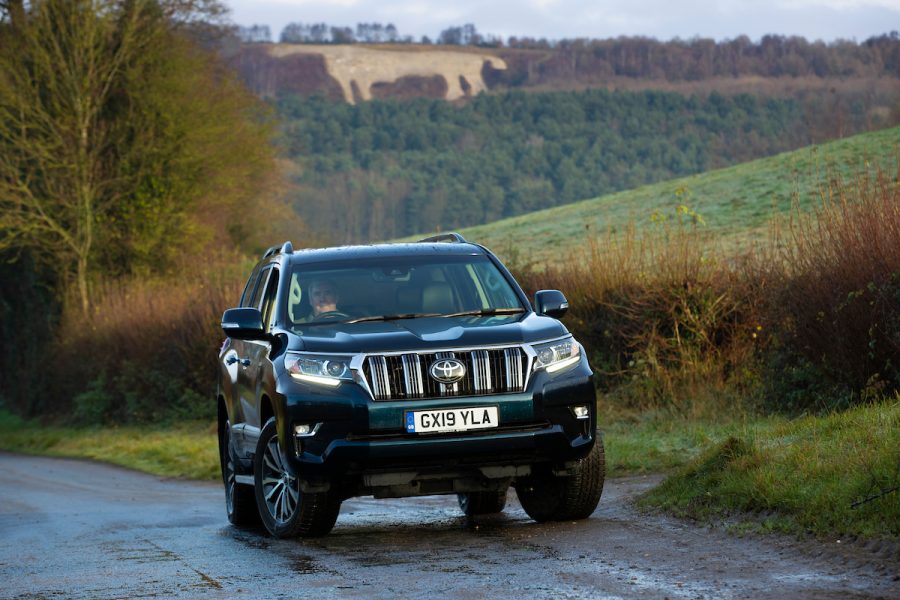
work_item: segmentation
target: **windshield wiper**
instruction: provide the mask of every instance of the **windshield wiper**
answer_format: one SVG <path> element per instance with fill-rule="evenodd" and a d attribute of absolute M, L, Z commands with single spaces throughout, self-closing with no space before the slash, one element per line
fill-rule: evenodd
<path fill-rule="evenodd" d="M 520 308 L 490 308 L 486 309 L 479 309 L 464 311 L 448 314 L 439 315 L 445 317 L 476 316 L 485 316 L 502 315 L 515 314 L 524 312 L 524 309 Z"/>
<path fill-rule="evenodd" d="M 448 314 L 436 313 L 406 313 L 387 315 L 381 315 L 369 316 L 343 321 L 327 321 L 306 323 L 305 325 L 324 324 L 349 324 L 365 322 L 384 321 L 436 317 L 482 316 L 487 316 L 513 314 L 521 313 L 525 310 L 521 308 L 492 308 L 490 309 L 478 309 Z"/>
<path fill-rule="evenodd" d="M 375 321 L 385 321 L 420 318 L 442 316 L 440 313 L 402 313 L 404 314 L 384 315 L 363 317 L 343 322 L 344 323 L 355 323 Z"/>

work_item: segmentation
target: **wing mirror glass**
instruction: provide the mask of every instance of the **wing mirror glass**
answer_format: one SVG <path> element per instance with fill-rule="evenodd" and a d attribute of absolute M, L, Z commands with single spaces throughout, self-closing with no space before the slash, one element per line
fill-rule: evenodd
<path fill-rule="evenodd" d="M 567 312 L 569 305 L 563 293 L 557 290 L 542 290 L 535 293 L 535 310 L 538 315 L 545 315 L 554 318 L 559 319 Z"/>

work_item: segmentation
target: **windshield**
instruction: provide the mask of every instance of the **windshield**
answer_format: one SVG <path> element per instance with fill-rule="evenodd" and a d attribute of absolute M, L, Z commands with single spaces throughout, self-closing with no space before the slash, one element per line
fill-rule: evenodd
<path fill-rule="evenodd" d="M 524 312 L 524 308 L 510 284 L 486 255 L 466 256 L 428 256 L 373 258 L 350 261 L 297 265 L 292 269 L 286 311 L 289 324 L 297 326 L 340 322 L 347 323 L 425 317 L 437 317 L 506 315 Z"/>

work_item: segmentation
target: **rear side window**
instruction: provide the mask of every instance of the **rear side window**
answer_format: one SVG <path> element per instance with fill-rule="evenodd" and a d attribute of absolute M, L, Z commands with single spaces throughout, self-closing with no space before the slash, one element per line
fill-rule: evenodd
<path fill-rule="evenodd" d="M 279 275 L 278 269 L 272 268 L 265 294 L 262 301 L 264 303 L 260 309 L 263 317 L 263 322 L 268 332 L 274 325 L 274 316 L 275 299 L 277 294 Z"/>
<path fill-rule="evenodd" d="M 242 307 L 246 307 L 251 306 L 250 301 L 252 297 L 259 274 L 260 274 L 260 270 L 254 270 L 249 278 L 241 295 L 239 306 Z"/>
<path fill-rule="evenodd" d="M 272 270 L 270 266 L 262 270 L 261 270 L 252 296 L 247 306 L 261 309 L 261 300 L 266 288 L 266 284 L 268 277 Z"/>

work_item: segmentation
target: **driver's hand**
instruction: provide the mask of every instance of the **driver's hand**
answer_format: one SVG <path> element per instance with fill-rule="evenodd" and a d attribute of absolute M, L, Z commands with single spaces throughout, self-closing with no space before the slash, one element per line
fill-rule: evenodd
<path fill-rule="evenodd" d="M 326 313 L 331 312 L 337 312 L 337 308 L 336 303 L 322 303 L 314 306 L 315 312 L 315 316 Z"/>

